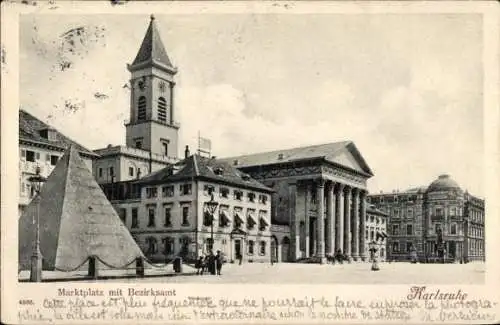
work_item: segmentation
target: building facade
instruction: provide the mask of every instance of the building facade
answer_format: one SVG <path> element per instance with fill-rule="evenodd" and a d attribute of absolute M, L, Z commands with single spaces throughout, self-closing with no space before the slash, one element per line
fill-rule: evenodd
<path fill-rule="evenodd" d="M 35 194 L 35 191 L 30 182 L 29 178 L 35 175 L 37 167 L 39 167 L 41 176 L 47 178 L 55 167 L 59 159 L 70 145 L 74 145 L 90 170 L 92 170 L 92 163 L 98 156 L 98 155 L 80 145 L 23 109 L 19 110 L 19 191 L 18 210 L 20 216 Z"/>
<path fill-rule="evenodd" d="M 457 183 L 448 175 L 441 175 L 428 186 L 411 189 L 407 191 L 375 194 L 369 196 L 369 202 L 390 215 L 389 220 L 389 227 L 388 258 L 392 260 L 410 260 L 410 250 L 415 249 L 420 261 L 432 261 L 438 257 L 438 233 L 441 232 L 444 243 L 445 259 L 465 262 L 475 260 L 484 260 L 485 256 L 484 241 L 484 214 L 485 208 L 483 200 L 463 191 Z"/>
<path fill-rule="evenodd" d="M 188 157 L 176 164 L 165 168 L 135 182 L 140 189 L 138 197 L 131 191 L 132 197 L 115 197 L 108 191 L 108 197 L 146 256 L 152 260 L 163 261 L 180 255 L 190 260 L 220 250 L 227 261 L 236 261 L 241 254 L 243 262 L 270 262 L 271 254 L 271 228 L 270 215 L 272 190 L 225 163 L 213 159 L 187 153 Z M 213 198 L 218 204 L 213 217 L 209 211 L 206 204 Z"/>
<path fill-rule="evenodd" d="M 275 190 L 272 200 L 273 211 L 272 216 L 273 225 L 288 226 L 290 236 L 283 236 L 280 231 L 281 242 L 278 241 L 278 235 L 274 236 L 274 246 L 280 246 L 281 261 L 301 261 L 314 260 L 323 263 L 328 255 L 333 255 L 339 250 L 354 260 L 366 260 L 365 224 L 366 220 L 366 182 L 373 174 L 352 141 L 345 141 L 336 143 L 282 150 L 223 159 L 248 175 Z"/>
<path fill-rule="evenodd" d="M 373 206 L 372 204 L 368 204 L 366 211 L 366 222 L 365 235 L 364 233 L 366 243 L 371 243 L 371 242 L 375 243 L 378 250 L 376 253 L 379 261 L 386 261 L 387 255 L 387 240 L 388 236 L 387 231 L 387 226 L 389 219 L 389 215 Z M 369 245 L 367 244 L 365 247 L 365 256 L 370 256 Z"/>
<path fill-rule="evenodd" d="M 180 124 L 176 121 L 174 99 L 175 82 L 174 77 L 178 70 L 171 63 L 161 39 L 154 17 L 151 15 L 151 20 L 140 48 L 132 64 L 127 66 L 131 76 L 129 85 L 130 91 L 130 114 L 129 121 L 125 123 L 126 131 L 126 146 L 110 146 L 94 151 L 101 157 L 95 162 L 93 171 L 97 181 L 101 184 L 120 182 L 137 179 L 178 161 L 178 136 Z"/>

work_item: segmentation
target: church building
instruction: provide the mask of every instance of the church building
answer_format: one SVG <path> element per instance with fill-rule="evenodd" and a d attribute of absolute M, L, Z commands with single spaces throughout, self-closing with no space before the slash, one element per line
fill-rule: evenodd
<path fill-rule="evenodd" d="M 178 161 L 178 136 L 180 125 L 175 118 L 174 92 L 175 88 L 174 77 L 178 71 L 171 62 L 163 44 L 153 15 L 139 50 L 132 64 L 126 66 L 131 74 L 130 85 L 130 120 L 125 124 L 126 130 L 126 146 L 111 146 L 93 151 L 101 157 L 94 163 L 93 170 L 97 182 L 103 185 L 105 191 L 115 190 L 119 191 L 132 190 L 130 183 L 119 188 L 115 183 L 128 181 L 137 179 Z"/>

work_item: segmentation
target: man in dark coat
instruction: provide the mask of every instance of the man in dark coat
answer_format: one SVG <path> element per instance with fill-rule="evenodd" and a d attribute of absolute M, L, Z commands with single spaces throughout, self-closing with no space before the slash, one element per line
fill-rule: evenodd
<path fill-rule="evenodd" d="M 216 255 L 215 258 L 217 273 L 217 275 L 221 275 L 221 270 L 223 262 L 222 257 L 220 250 L 218 250 Z"/>

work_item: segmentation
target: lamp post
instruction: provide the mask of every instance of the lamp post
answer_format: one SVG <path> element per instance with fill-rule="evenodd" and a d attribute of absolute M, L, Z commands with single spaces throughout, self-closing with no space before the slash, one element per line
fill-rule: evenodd
<path fill-rule="evenodd" d="M 213 193 L 211 193 L 211 200 L 208 202 L 207 203 L 208 212 L 210 213 L 211 219 L 211 234 L 210 238 L 211 242 L 211 250 L 213 250 L 214 240 L 213 236 L 214 230 L 213 232 L 214 222 L 214 218 L 215 210 L 216 210 L 218 206 L 218 202 L 215 201 Z"/>
<path fill-rule="evenodd" d="M 376 253 L 378 251 L 376 242 L 372 240 L 369 244 L 369 246 L 370 256 L 372 261 L 371 270 L 374 271 L 378 271 L 379 269 Z"/>
<path fill-rule="evenodd" d="M 214 218 L 214 214 L 218 206 L 218 202 L 215 201 L 213 193 L 211 191 L 211 199 L 207 204 L 208 212 L 210 213 L 211 219 L 211 223 L 210 221 L 211 226 L 210 247 L 211 255 L 210 253 L 209 264 L 209 272 L 213 275 L 215 275 L 215 258 L 213 254 L 214 239 L 213 236 Z"/>
<path fill-rule="evenodd" d="M 29 177 L 29 181 L 35 189 L 35 196 L 34 200 L 36 200 L 36 226 L 34 227 L 35 235 L 35 239 L 33 243 L 31 262 L 30 282 L 41 282 L 42 278 L 42 255 L 40 249 L 39 209 L 40 200 L 40 196 L 39 196 L 42 183 L 46 181 L 46 179 L 40 175 L 40 168 L 38 165 L 36 168 L 36 175 Z M 33 224 L 35 224 L 35 214 L 33 217 Z"/>

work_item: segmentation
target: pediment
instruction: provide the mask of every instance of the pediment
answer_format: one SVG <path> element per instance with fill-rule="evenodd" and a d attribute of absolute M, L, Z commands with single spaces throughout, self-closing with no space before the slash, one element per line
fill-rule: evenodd
<path fill-rule="evenodd" d="M 373 175 L 371 170 L 355 145 L 352 142 L 330 154 L 324 157 L 326 160 L 346 167 L 368 175 Z"/>

